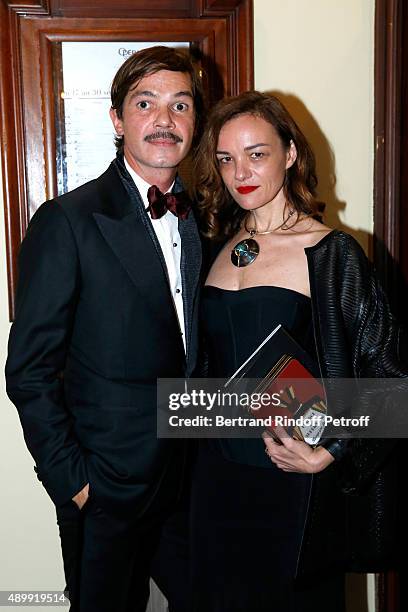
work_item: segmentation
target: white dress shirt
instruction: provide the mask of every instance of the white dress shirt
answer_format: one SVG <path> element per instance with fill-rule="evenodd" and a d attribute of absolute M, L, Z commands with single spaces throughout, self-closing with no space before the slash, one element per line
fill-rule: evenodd
<path fill-rule="evenodd" d="M 181 330 L 184 347 L 185 350 L 186 348 L 183 297 L 182 294 L 182 282 L 180 265 L 181 257 L 181 240 L 178 228 L 178 218 L 168 210 L 160 219 L 150 219 L 163 253 L 167 269 L 169 285 L 173 299 Z M 150 205 L 147 199 L 147 191 L 151 185 L 144 180 L 133 170 L 125 158 L 125 165 L 135 184 L 146 208 Z M 167 191 L 170 192 L 173 187 L 174 182 Z"/>

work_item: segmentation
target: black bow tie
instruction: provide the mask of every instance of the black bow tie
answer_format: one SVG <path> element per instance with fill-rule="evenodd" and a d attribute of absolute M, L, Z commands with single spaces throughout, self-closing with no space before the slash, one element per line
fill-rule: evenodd
<path fill-rule="evenodd" d="M 159 219 L 169 210 L 176 216 L 183 220 L 187 218 L 191 207 L 191 203 L 185 191 L 183 191 L 173 194 L 169 193 L 163 194 L 156 185 L 152 185 L 148 190 L 147 195 L 149 206 L 147 209 L 150 213 L 152 219 Z"/>

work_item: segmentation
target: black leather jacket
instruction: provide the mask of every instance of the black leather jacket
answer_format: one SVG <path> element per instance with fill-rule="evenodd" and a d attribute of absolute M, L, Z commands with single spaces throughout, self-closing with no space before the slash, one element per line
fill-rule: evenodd
<path fill-rule="evenodd" d="M 361 247 L 351 236 L 335 229 L 314 246 L 305 249 L 308 264 L 316 347 L 322 376 L 331 378 L 372 377 L 407 377 L 408 369 L 400 360 L 402 334 L 391 313 L 383 292 Z M 389 537 L 389 521 L 395 521 L 395 516 L 387 516 L 387 511 L 394 507 L 388 497 L 391 492 L 381 467 L 394 444 L 393 440 L 371 439 L 360 440 L 327 440 L 323 444 L 337 460 L 322 472 L 313 476 L 305 527 L 298 562 L 298 575 L 302 576 L 319 567 L 323 569 L 334 565 L 351 570 L 375 571 L 388 562 L 389 550 L 384 550 L 384 539 Z M 359 558 L 367 559 L 367 566 L 360 566 Z M 358 551 L 360 544 L 364 551 Z"/>
<path fill-rule="evenodd" d="M 341 571 L 382 571 L 392 566 L 396 533 L 396 500 L 394 484 L 394 466 L 386 463 L 396 442 L 388 439 L 329 439 L 322 443 L 336 459 L 328 468 L 312 476 L 308 504 L 296 573 L 300 579 L 312 573 L 331 571 L 336 567 Z M 321 373 L 323 378 L 386 377 L 408 377 L 408 368 L 400 361 L 402 334 L 390 311 L 387 300 L 364 252 L 355 239 L 343 231 L 333 230 L 314 246 L 304 249 L 307 256 L 316 347 Z M 208 270 L 223 244 L 206 243 L 203 248 Z"/>

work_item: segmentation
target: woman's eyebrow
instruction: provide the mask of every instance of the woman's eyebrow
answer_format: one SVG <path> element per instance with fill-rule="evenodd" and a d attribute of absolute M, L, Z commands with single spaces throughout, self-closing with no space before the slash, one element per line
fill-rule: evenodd
<path fill-rule="evenodd" d="M 270 146 L 270 144 L 268 143 L 256 143 L 258 144 L 251 145 L 244 148 L 244 150 L 251 150 L 258 147 L 266 146 Z M 219 154 L 229 154 L 229 151 L 224 151 L 218 150 L 214 153 Z"/>
<path fill-rule="evenodd" d="M 245 150 L 251 150 L 251 149 L 263 146 L 271 146 L 267 143 L 258 143 L 247 147 L 245 147 Z"/>

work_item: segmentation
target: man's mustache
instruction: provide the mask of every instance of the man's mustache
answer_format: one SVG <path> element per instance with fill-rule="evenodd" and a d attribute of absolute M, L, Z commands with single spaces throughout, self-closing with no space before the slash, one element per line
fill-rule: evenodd
<path fill-rule="evenodd" d="M 145 136 L 144 141 L 149 142 L 158 139 L 170 139 L 177 143 L 183 142 L 183 139 L 179 136 L 171 132 L 163 131 L 159 131 Z"/>

